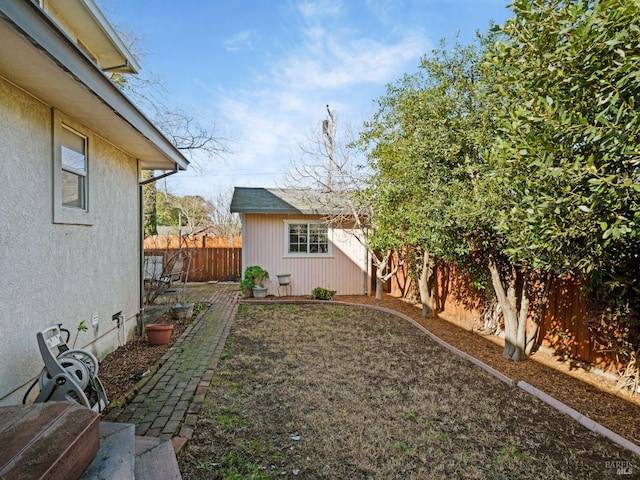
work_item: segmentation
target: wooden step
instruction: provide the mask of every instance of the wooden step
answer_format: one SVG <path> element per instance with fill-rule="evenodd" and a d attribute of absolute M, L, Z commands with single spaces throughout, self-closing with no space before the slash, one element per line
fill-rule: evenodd
<path fill-rule="evenodd" d="M 150 437 L 135 436 L 135 426 L 131 424 L 108 422 L 100 422 L 100 448 L 94 460 L 81 476 L 79 480 L 101 480 L 105 479 L 114 480 L 181 480 L 181 476 L 171 441 Z"/>
<path fill-rule="evenodd" d="M 136 480 L 181 480 L 181 475 L 179 469 L 172 442 L 169 440 L 162 440 L 157 438 L 137 436 L 135 440 L 136 449 L 135 472 L 135 476 Z"/>
<path fill-rule="evenodd" d="M 37 404 L 0 407 L 0 478 L 65 480 L 78 478 L 93 459 L 99 448 L 99 432 L 100 416 L 95 412 L 75 402 L 49 402 Z"/>
<path fill-rule="evenodd" d="M 100 422 L 100 447 L 93 461 L 84 472 L 79 480 L 101 480 L 105 479 L 114 480 L 133 480 L 135 477 L 135 463 L 134 459 L 135 449 L 135 426 L 130 424 L 107 422 Z"/>

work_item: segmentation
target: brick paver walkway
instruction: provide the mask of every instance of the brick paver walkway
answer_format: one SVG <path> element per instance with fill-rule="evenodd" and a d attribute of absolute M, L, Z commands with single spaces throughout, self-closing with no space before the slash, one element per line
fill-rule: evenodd
<path fill-rule="evenodd" d="M 178 448 L 192 436 L 199 410 L 204 399 L 232 323 L 237 311 L 239 292 L 236 284 L 220 284 L 210 285 L 204 284 L 189 288 L 188 296 L 195 302 L 206 301 L 213 305 L 201 314 L 162 358 L 159 370 L 146 382 L 132 402 L 125 406 L 110 411 L 105 420 L 136 425 L 136 435 L 150 436 L 173 440 Z M 174 437 L 179 437 L 177 444 Z"/>

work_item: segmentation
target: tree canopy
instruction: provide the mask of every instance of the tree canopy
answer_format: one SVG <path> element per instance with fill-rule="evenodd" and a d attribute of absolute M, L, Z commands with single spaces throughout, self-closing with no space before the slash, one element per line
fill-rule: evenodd
<path fill-rule="evenodd" d="M 527 258 L 532 266 L 562 273 L 569 272 L 583 276 L 599 300 L 619 300 L 622 308 L 637 315 L 640 306 L 638 285 L 640 241 L 640 113 L 637 96 L 640 79 L 640 3 L 617 0 L 565 1 L 515 0 L 512 5 L 515 16 L 499 28 L 500 39 L 490 51 L 489 60 L 500 73 L 496 86 L 502 102 L 497 113 L 501 122 L 501 135 L 496 145 L 494 172 L 510 179 L 516 200 L 509 216 L 500 225 L 501 229 L 516 229 L 521 240 L 513 244 L 508 252 L 513 259 Z"/>
<path fill-rule="evenodd" d="M 521 360 L 531 347 L 536 328 L 526 333 L 530 302 L 549 274 L 579 276 L 590 285 L 592 295 L 613 305 L 615 310 L 634 317 L 640 305 L 638 284 L 640 241 L 638 228 L 640 193 L 639 111 L 636 98 L 640 76 L 640 3 L 619 1 L 515 0 L 511 6 L 515 16 L 470 46 L 441 44 L 441 48 L 424 57 L 416 74 L 406 76 L 388 88 L 386 96 L 379 100 L 379 109 L 363 131 L 357 144 L 366 151 L 373 174 L 369 195 L 375 201 L 378 243 L 396 248 L 400 241 L 429 256 L 413 263 L 418 271 L 433 267 L 434 260 L 463 263 L 471 256 L 483 259 L 504 314 L 506 331 L 505 357 Z"/>

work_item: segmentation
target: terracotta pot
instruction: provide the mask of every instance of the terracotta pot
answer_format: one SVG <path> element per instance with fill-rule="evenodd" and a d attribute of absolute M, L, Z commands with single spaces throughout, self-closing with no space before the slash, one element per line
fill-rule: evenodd
<path fill-rule="evenodd" d="M 169 324 L 163 324 L 154 323 L 146 325 L 146 331 L 149 343 L 152 345 L 165 345 L 169 343 L 171 335 L 173 329 L 173 325 Z"/>

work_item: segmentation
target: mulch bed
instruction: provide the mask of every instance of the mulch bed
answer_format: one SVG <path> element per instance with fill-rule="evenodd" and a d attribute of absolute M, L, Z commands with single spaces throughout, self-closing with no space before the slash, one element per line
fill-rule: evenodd
<path fill-rule="evenodd" d="M 132 391 L 140 380 L 151 373 L 167 350 L 176 342 L 192 322 L 193 319 L 175 320 L 168 312 L 157 319 L 155 323 L 171 324 L 174 326 L 169 343 L 165 345 L 150 345 L 145 334 L 141 336 L 136 335 L 129 341 L 107 356 L 101 361 L 98 376 L 105 389 L 107 397 L 110 401 L 116 400 L 126 395 Z"/>

